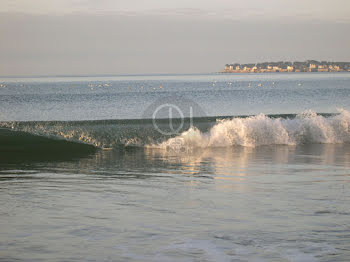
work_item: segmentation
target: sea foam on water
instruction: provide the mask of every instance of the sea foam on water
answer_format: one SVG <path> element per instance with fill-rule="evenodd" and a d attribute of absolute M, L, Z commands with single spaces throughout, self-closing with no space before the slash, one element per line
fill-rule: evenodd
<path fill-rule="evenodd" d="M 264 145 L 293 145 L 313 143 L 345 143 L 350 142 L 350 113 L 345 110 L 340 110 L 340 114 L 329 117 L 324 117 L 309 110 L 297 115 L 294 119 L 272 118 L 262 114 L 245 118 L 235 117 L 231 119 L 217 120 L 217 123 L 207 132 L 203 133 L 195 127 L 193 127 L 177 136 L 159 144 L 157 146 L 163 148 L 168 148 L 173 146 L 194 147 L 216 147 L 239 146 L 245 146 L 252 147 Z"/>

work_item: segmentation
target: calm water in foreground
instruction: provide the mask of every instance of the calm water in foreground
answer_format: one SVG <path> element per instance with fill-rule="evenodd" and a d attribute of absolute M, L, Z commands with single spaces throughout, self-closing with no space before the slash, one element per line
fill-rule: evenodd
<path fill-rule="evenodd" d="M 95 77 L 69 78 L 0 79 L 0 204 L 0 261 L 294 261 L 350 261 L 350 74 L 306 74 L 200 75 Z M 193 113 L 196 119 L 184 121 L 176 134 L 168 134 L 172 129 L 168 121 L 155 122 L 148 119 L 160 105 L 176 104 L 185 117 Z M 182 123 L 180 119 L 170 123 L 176 126 Z M 258 115 L 244 118 L 236 117 L 241 115 Z M 192 105 L 194 112 L 185 111 Z"/>

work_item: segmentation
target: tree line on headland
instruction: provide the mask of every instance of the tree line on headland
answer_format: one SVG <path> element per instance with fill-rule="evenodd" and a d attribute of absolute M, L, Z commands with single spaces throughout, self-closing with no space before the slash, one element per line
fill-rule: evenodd
<path fill-rule="evenodd" d="M 297 61 L 293 62 L 284 61 L 274 62 L 265 62 L 253 64 L 254 63 L 244 64 L 235 63 L 233 64 L 226 64 L 224 69 L 220 72 L 227 73 L 247 73 L 251 72 L 253 73 L 276 72 L 343 72 L 347 71 L 350 72 L 350 62 L 330 62 L 326 61 L 306 60 L 308 61 L 301 62 Z"/>

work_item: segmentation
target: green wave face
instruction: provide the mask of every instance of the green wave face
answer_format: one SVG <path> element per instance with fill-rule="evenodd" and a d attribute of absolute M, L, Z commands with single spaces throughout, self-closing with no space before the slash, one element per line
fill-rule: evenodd
<path fill-rule="evenodd" d="M 51 137 L 40 136 L 21 131 L 14 131 L 6 129 L 0 129 L 0 163 L 20 163 L 28 161 L 54 161 L 52 160 L 63 161 L 78 158 L 94 153 L 96 149 L 94 146 L 82 143 L 79 143 Z"/>

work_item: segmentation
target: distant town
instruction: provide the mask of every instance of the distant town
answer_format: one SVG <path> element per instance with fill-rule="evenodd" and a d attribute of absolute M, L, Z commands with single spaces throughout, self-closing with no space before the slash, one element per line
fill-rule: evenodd
<path fill-rule="evenodd" d="M 227 73 L 257 73 L 280 72 L 350 72 L 350 62 L 332 62 L 324 61 L 308 60 L 303 62 L 287 62 L 283 61 L 277 62 L 267 62 L 252 64 L 240 64 L 236 63 L 232 64 L 226 64 L 224 69 L 220 72 Z"/>

